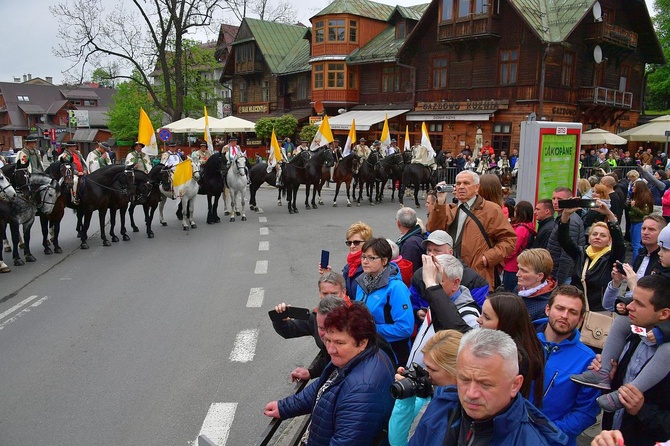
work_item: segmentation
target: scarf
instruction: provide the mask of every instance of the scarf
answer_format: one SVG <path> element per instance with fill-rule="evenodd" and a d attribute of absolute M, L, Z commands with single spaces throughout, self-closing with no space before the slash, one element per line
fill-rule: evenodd
<path fill-rule="evenodd" d="M 545 280 L 540 284 L 535 287 L 528 289 L 522 289 L 524 290 L 519 289 L 517 293 L 520 297 L 529 297 L 536 293 L 537 291 L 546 286 L 548 282 Z"/>
<path fill-rule="evenodd" d="M 374 277 L 368 273 L 364 273 L 361 277 L 362 277 L 362 286 L 366 294 L 370 293 L 376 289 L 378 284 L 385 272 L 389 267 L 390 263 L 386 263 L 388 264 Z"/>
<path fill-rule="evenodd" d="M 349 253 L 347 256 L 347 264 L 349 267 L 348 277 L 353 277 L 355 274 L 358 268 L 361 264 L 361 260 L 362 250 L 360 250 L 354 253 Z"/>
<path fill-rule="evenodd" d="M 585 249 L 586 255 L 591 259 L 590 263 L 588 267 L 589 271 L 595 265 L 600 258 L 606 254 L 611 251 L 611 247 L 608 246 L 597 252 L 590 245 Z"/>

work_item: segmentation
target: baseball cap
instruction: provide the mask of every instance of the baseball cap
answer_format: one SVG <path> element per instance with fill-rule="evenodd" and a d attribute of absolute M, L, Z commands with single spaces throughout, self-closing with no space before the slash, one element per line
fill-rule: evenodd
<path fill-rule="evenodd" d="M 445 244 L 453 247 L 453 240 L 451 236 L 447 232 L 443 230 L 436 230 L 431 232 L 426 240 L 422 241 L 422 245 L 425 250 L 427 242 L 431 242 L 435 244 L 440 246 Z M 668 245 L 670 248 L 670 232 L 668 238 Z M 660 241 L 660 235 L 659 238 Z"/>
<path fill-rule="evenodd" d="M 658 239 L 658 245 L 663 248 L 668 249 L 670 249 L 670 226 L 666 226 L 659 234 Z"/>

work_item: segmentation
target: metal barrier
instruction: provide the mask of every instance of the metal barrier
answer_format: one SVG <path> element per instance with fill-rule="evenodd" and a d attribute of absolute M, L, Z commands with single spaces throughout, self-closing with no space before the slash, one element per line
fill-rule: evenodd
<path fill-rule="evenodd" d="M 579 173 L 580 178 L 588 178 L 591 176 L 596 176 L 601 177 L 602 173 L 599 168 L 590 166 L 581 167 Z M 618 166 L 616 167 L 611 167 L 609 172 L 616 170 L 622 170 L 624 177 L 630 170 L 637 170 L 639 166 Z"/>
<path fill-rule="evenodd" d="M 449 185 L 454 185 L 456 176 L 461 170 L 456 167 L 439 167 L 437 174 L 438 178 L 438 182 L 443 181 Z"/>
<path fill-rule="evenodd" d="M 260 438 L 256 444 L 256 446 L 268 446 L 279 429 L 283 421 L 290 421 L 296 419 L 284 420 L 272 418 L 268 425 L 263 432 Z M 290 437 L 290 441 L 286 443 L 282 441 L 282 445 L 289 446 L 297 446 L 305 432 L 312 416 L 307 415 L 300 420 L 297 426 L 292 426 L 295 431 Z M 309 381 L 302 380 L 297 383 L 294 394 L 300 393 L 307 385 Z M 319 352 L 311 363 L 309 367 L 311 369 L 321 357 L 321 353 Z M 274 439 L 276 445 L 279 439 Z"/>

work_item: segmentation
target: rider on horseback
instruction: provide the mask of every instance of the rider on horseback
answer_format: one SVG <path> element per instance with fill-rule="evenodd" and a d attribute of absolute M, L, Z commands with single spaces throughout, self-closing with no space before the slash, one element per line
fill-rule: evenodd
<path fill-rule="evenodd" d="M 90 174 L 102 167 L 110 165 L 111 163 L 108 153 L 107 153 L 111 148 L 107 143 L 102 141 L 98 142 L 98 146 L 94 151 L 90 152 L 86 160 L 87 167 Z"/>
<path fill-rule="evenodd" d="M 182 161 L 181 157 L 175 149 L 177 145 L 176 142 L 172 142 L 168 145 L 168 149 L 162 154 L 161 159 L 161 164 L 165 165 L 163 171 L 167 171 L 168 175 L 169 189 L 174 195 L 173 182 L 173 178 L 175 167 L 178 164 Z M 166 190 L 168 189 L 167 184 L 163 185 Z"/>
<path fill-rule="evenodd" d="M 279 145 L 279 149 L 281 158 L 280 160 L 275 159 L 275 154 L 273 150 L 270 150 L 266 171 L 268 174 L 271 173 L 272 169 L 276 169 L 276 178 L 275 183 L 277 187 L 283 187 L 282 174 L 282 165 L 289 161 L 284 147 Z"/>
<path fill-rule="evenodd" d="M 191 160 L 199 162 L 201 166 L 205 164 L 208 159 L 211 155 L 208 149 L 206 141 L 199 144 L 199 149 L 191 154 Z"/>
<path fill-rule="evenodd" d="M 427 167 L 433 171 L 437 169 L 437 165 L 435 161 L 434 156 L 425 146 L 419 144 L 413 147 L 412 152 L 412 157 L 411 164 L 421 164 Z"/>
<path fill-rule="evenodd" d="M 44 169 L 40 150 L 37 147 L 37 138 L 33 137 L 30 137 L 25 139 L 26 147 L 19 152 L 17 158 L 17 169 L 27 169 L 29 173 L 38 172 L 44 172 Z"/>
<path fill-rule="evenodd" d="M 125 165 L 141 171 L 148 174 L 150 170 L 151 166 L 151 162 L 149 156 L 141 151 L 146 146 L 139 142 L 135 142 L 128 154 L 125 160 Z"/>
<path fill-rule="evenodd" d="M 79 177 L 87 174 L 88 172 L 82 154 L 78 151 L 76 143 L 70 141 L 64 144 L 65 150 L 58 158 L 59 161 L 70 164 L 73 170 L 73 182 L 71 190 L 71 197 L 72 203 L 76 205 L 79 204 L 78 190 L 79 182 Z"/>
<path fill-rule="evenodd" d="M 354 168 L 354 175 L 358 174 L 358 167 L 370 156 L 371 150 L 366 144 L 366 139 L 362 137 L 359 141 L 359 144 L 356 145 L 353 150 L 354 154 L 360 159 L 360 163 Z"/>

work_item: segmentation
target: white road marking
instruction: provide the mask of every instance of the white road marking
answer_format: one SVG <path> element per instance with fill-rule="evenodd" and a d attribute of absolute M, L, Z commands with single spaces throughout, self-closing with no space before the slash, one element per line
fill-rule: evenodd
<path fill-rule="evenodd" d="M 259 230 L 259 235 L 263 236 L 265 235 L 269 235 L 269 228 L 265 227 L 260 227 Z"/>
<path fill-rule="evenodd" d="M 32 295 L 15 305 L 11 308 L 1 314 L 0 315 L 0 319 L 2 319 L 20 308 L 26 305 L 38 297 L 37 295 Z"/>
<path fill-rule="evenodd" d="M 218 446 L 225 446 L 227 440 L 237 407 L 237 403 L 213 403 L 210 407 L 201 428 L 200 432 L 197 436 L 205 435 Z M 198 442 L 197 437 L 193 445 L 197 446 Z"/>
<path fill-rule="evenodd" d="M 259 223 L 266 223 L 267 221 L 267 217 L 259 217 Z"/>
<path fill-rule="evenodd" d="M 233 362 L 247 362 L 252 361 L 255 355 L 255 351 L 258 335 L 258 329 L 249 329 L 241 331 L 237 334 L 234 346 L 229 358 Z"/>
<path fill-rule="evenodd" d="M 257 274 L 267 274 L 268 268 L 268 261 L 266 260 L 260 260 L 256 262 L 255 270 L 254 273 Z"/>
<path fill-rule="evenodd" d="M 68 280 L 72 280 L 72 278 L 70 277 L 63 277 L 58 280 L 64 281 Z"/>
<path fill-rule="evenodd" d="M 257 308 L 261 307 L 264 299 L 264 288 L 251 288 L 249 293 L 248 300 L 246 307 L 253 307 Z"/>
<path fill-rule="evenodd" d="M 0 330 L 4 329 L 6 326 L 15 321 L 29 312 L 30 312 L 30 308 L 25 308 L 12 317 L 0 324 Z M 46 300 L 48 299 L 47 295 L 30 305 L 30 307 L 35 308 L 40 305 Z M 19 307 L 28 303 L 38 296 L 32 296 L 12 308 L 21 308 Z M 11 309 L 1 314 L 0 319 L 13 310 Z"/>

